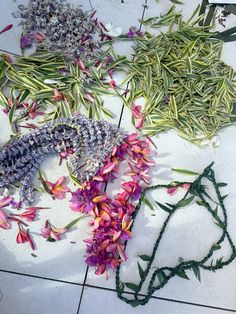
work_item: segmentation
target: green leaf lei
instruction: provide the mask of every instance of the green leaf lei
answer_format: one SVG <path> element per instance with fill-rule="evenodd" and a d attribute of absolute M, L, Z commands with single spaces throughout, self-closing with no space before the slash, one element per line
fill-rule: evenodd
<path fill-rule="evenodd" d="M 179 186 L 185 183 L 189 183 L 190 187 L 182 199 L 170 208 L 165 205 L 158 203 L 159 207 L 169 213 L 162 226 L 150 256 L 146 255 L 140 255 L 137 257 L 146 262 L 146 268 L 142 268 L 138 261 L 138 268 L 140 279 L 139 284 L 135 284 L 128 282 L 121 282 L 120 277 L 120 265 L 117 269 L 116 274 L 116 286 L 117 294 L 120 299 L 133 306 L 144 305 L 148 302 L 154 292 L 160 289 L 166 285 L 170 279 L 177 275 L 178 276 L 185 279 L 189 279 L 186 273 L 187 270 L 192 270 L 198 280 L 201 280 L 200 270 L 202 269 L 212 271 L 218 270 L 231 263 L 236 258 L 236 248 L 227 229 L 227 214 L 224 202 L 225 196 L 221 195 L 220 188 L 226 184 L 216 183 L 215 174 L 212 168 L 214 163 L 212 162 L 194 182 L 178 182 Z M 155 268 L 150 280 L 147 293 L 144 295 L 140 293 L 144 283 L 149 274 L 160 243 L 168 225 L 171 219 L 178 209 L 191 203 L 197 197 L 197 204 L 205 207 L 207 211 L 211 214 L 216 224 L 222 231 L 220 238 L 212 245 L 208 253 L 202 258 L 198 260 L 192 260 L 182 261 L 174 267 L 167 267 Z M 232 250 L 230 257 L 224 260 L 221 258 L 213 262 L 206 264 L 213 255 L 215 251 L 221 249 L 221 244 L 226 238 Z M 208 201 L 209 199 L 212 200 L 206 192 L 205 186 L 202 183 L 202 179 L 206 179 L 213 184 L 217 197 L 217 205 L 215 209 L 212 209 Z M 161 184 L 148 187 L 142 193 L 136 208 L 133 218 L 135 220 L 145 199 L 146 192 L 158 189 L 171 187 L 171 185 L 165 185 Z M 128 291 L 125 288 L 131 289 L 133 298 L 128 298 L 123 295 Z M 222 211 L 222 218 L 220 218 L 218 211 L 218 206 Z M 158 279 L 159 283 L 155 284 L 156 279 Z"/>

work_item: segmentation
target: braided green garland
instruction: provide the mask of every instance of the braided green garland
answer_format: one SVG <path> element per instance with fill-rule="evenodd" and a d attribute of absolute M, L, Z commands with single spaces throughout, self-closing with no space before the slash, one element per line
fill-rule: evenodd
<path fill-rule="evenodd" d="M 181 200 L 176 205 L 169 205 L 158 204 L 163 210 L 168 211 L 168 215 L 164 222 L 154 246 L 151 256 L 144 255 L 138 256 L 143 260 L 147 262 L 146 270 L 142 268 L 138 262 L 139 273 L 140 277 L 140 281 L 138 285 L 131 283 L 122 283 L 120 279 L 120 265 L 116 271 L 116 288 L 117 294 L 120 299 L 133 306 L 144 305 L 148 302 L 154 292 L 165 286 L 171 278 L 177 275 L 183 278 L 188 279 L 185 271 L 192 269 L 196 277 L 200 280 L 200 268 L 211 271 L 215 271 L 231 263 L 236 258 L 236 248 L 227 230 L 227 215 L 224 203 L 226 196 L 222 196 L 220 192 L 220 187 L 225 186 L 225 183 L 216 183 L 215 176 L 212 166 L 215 163 L 211 163 L 193 183 L 189 182 L 178 182 L 178 187 L 184 183 L 189 183 L 190 187 Z M 165 267 L 157 268 L 152 275 L 149 283 L 147 295 L 139 295 L 139 294 L 149 273 L 162 237 L 171 218 L 178 209 L 189 204 L 195 197 L 198 197 L 198 202 L 207 209 L 214 219 L 218 227 L 222 229 L 222 235 L 218 240 L 211 248 L 206 256 L 200 260 L 192 260 L 180 262 L 176 267 Z M 208 179 L 214 185 L 218 200 L 215 204 L 218 204 L 222 210 L 223 216 L 223 220 L 218 215 L 217 209 L 213 210 L 207 200 L 208 199 L 212 200 L 201 183 L 202 178 Z M 215 264 L 211 263 L 209 266 L 204 264 L 212 257 L 215 250 L 220 249 L 220 244 L 226 239 L 227 239 L 232 250 L 231 256 L 226 260 L 222 262 L 222 258 L 216 260 Z M 146 192 L 154 189 L 173 187 L 170 183 L 169 185 L 156 185 L 146 188 L 142 193 L 133 216 L 133 220 L 135 220 L 144 201 Z M 128 291 L 124 291 L 125 287 L 132 290 L 134 298 L 130 299 L 122 295 Z M 159 283 L 158 285 L 154 286 L 154 282 L 158 277 Z"/>

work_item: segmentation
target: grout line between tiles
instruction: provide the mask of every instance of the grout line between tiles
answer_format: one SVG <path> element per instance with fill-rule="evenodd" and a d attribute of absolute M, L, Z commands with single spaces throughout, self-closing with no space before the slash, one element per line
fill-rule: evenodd
<path fill-rule="evenodd" d="M 0 49 L 0 51 L 6 53 L 11 54 L 15 56 L 20 57 L 21 55 L 15 53 L 2 49 Z"/>
<path fill-rule="evenodd" d="M 173 299 L 166 298 L 153 296 L 150 298 L 155 299 L 170 302 L 178 303 L 195 306 L 200 307 L 208 308 L 213 309 L 230 312 L 236 313 L 236 310 L 232 309 L 213 306 L 197 303 L 190 302 Z M 116 292 L 116 290 L 115 289 L 96 286 L 95 285 L 85 284 L 86 287 L 91 288 L 97 289 L 104 290 L 111 292 Z M 134 293 L 130 292 L 125 292 L 125 293 L 130 295 L 134 295 Z M 138 296 L 145 297 L 145 294 L 138 294 Z"/>
<path fill-rule="evenodd" d="M 83 292 L 84 294 L 84 289 L 86 285 L 87 276 L 89 268 L 88 266 L 87 266 L 85 275 L 83 283 L 82 290 L 80 296 L 78 307 L 77 312 L 77 314 L 79 314 L 80 308 L 82 302 Z"/>
<path fill-rule="evenodd" d="M 79 286 L 82 286 L 82 290 L 81 292 L 80 299 L 78 307 L 77 314 L 79 313 L 80 306 L 82 301 L 83 292 L 85 287 L 103 290 L 111 292 L 116 292 L 116 290 L 115 289 L 98 286 L 87 284 L 86 283 L 87 276 L 89 267 L 87 267 L 83 284 L 69 281 L 51 278 L 34 275 L 23 273 L 12 271 L 11 271 L 0 269 L 0 273 L 6 273 L 28 277 L 50 281 L 52 281 L 62 283 Z M 201 307 L 214 309 L 219 310 L 224 310 L 224 311 L 236 313 L 236 310 L 232 309 L 224 308 L 213 306 L 202 304 L 172 299 L 160 297 L 152 296 L 152 299 L 157 299 L 159 300 L 172 302 L 179 303 L 196 306 Z M 133 293 L 131 292 L 124 292 L 127 294 L 133 295 Z M 139 296 L 146 296 L 143 294 L 139 294 Z"/>
<path fill-rule="evenodd" d="M 89 3 L 92 10 L 94 11 L 93 4 L 92 6 L 92 2 L 93 1 L 89 0 Z"/>
<path fill-rule="evenodd" d="M 63 280 L 53 278 L 45 277 L 36 275 L 26 274 L 28 273 L 23 273 L 12 271 L 0 269 L 0 274 L 1 272 L 3 273 L 7 273 L 15 275 L 26 276 L 24 277 L 29 277 L 37 279 L 41 279 L 51 281 L 57 282 L 64 283 L 72 285 L 83 286 L 83 284 L 69 281 Z"/>

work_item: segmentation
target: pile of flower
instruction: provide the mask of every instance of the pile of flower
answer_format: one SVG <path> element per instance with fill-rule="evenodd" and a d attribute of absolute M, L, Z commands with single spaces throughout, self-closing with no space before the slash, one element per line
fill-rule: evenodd
<path fill-rule="evenodd" d="M 124 142 L 118 147 L 114 147 L 112 152 L 93 180 L 82 185 L 77 191 L 72 193 L 71 205 L 70 206 L 73 211 L 78 211 L 93 216 L 89 224 L 92 227 L 91 232 L 91 238 L 84 240 L 87 246 L 86 263 L 90 266 L 95 266 L 96 269 L 95 274 L 101 274 L 105 272 L 110 268 L 115 269 L 121 262 L 126 260 L 126 256 L 124 252 L 124 244 L 131 236 L 130 228 L 132 224 L 132 215 L 135 210 L 134 202 L 139 199 L 143 185 L 150 184 L 150 177 L 148 174 L 149 167 L 155 164 L 148 156 L 150 153 L 149 143 L 145 140 L 140 140 L 135 133 L 125 136 Z M 128 164 L 130 169 L 124 174 L 132 178 L 121 185 L 122 191 L 113 199 L 108 197 L 106 193 L 100 193 L 102 186 L 106 183 L 115 179 L 119 162 L 125 160 Z"/>
<path fill-rule="evenodd" d="M 130 228 L 132 224 L 132 215 L 135 210 L 135 203 L 139 198 L 143 187 L 150 183 L 149 169 L 154 163 L 150 158 L 150 149 L 148 140 L 139 139 L 136 133 L 125 136 L 123 143 L 119 146 L 113 147 L 111 154 L 107 157 L 103 165 L 91 181 L 82 183 L 79 189 L 73 192 L 66 186 L 66 177 L 61 177 L 54 183 L 47 181 L 40 172 L 40 179 L 45 191 L 54 199 L 64 199 L 67 193 L 72 193 L 70 208 L 76 212 L 80 212 L 84 214 L 66 225 L 61 227 L 56 227 L 47 219 L 41 230 L 41 235 L 50 242 L 61 240 L 61 236 L 63 235 L 85 217 L 92 216 L 92 220 L 88 223 L 91 228 L 92 238 L 84 240 L 87 246 L 86 263 L 91 266 L 95 266 L 97 275 L 105 272 L 110 268 L 115 269 L 122 261 L 126 260 L 126 256 L 124 252 L 124 244 L 131 236 Z M 3 196 L 0 200 L 0 228 L 6 229 L 10 229 L 12 224 L 17 223 L 19 231 L 16 235 L 16 242 L 19 244 L 28 243 L 33 251 L 36 247 L 35 242 L 30 231 L 29 223 L 33 222 L 38 217 L 37 212 L 43 209 L 49 209 L 45 207 L 28 207 L 21 210 L 21 203 L 16 201 L 13 196 Z M 113 199 L 107 196 L 106 192 L 102 192 L 107 183 L 113 181 L 118 173 L 119 164 L 123 161 L 128 162 L 129 169 L 124 174 L 130 178 L 121 185 L 122 191 Z M 68 156 L 60 156 L 61 160 Z"/>

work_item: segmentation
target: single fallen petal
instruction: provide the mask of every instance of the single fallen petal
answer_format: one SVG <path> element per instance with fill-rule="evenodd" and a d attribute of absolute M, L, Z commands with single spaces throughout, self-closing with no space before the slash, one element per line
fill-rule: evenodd
<path fill-rule="evenodd" d="M 13 27 L 13 24 L 10 24 L 8 25 L 1 30 L 0 33 L 1 34 L 9 30 Z"/>
<path fill-rule="evenodd" d="M 103 168 L 102 173 L 103 174 L 105 174 L 112 171 L 116 165 L 115 162 L 111 162 Z"/>
<path fill-rule="evenodd" d="M 117 249 L 121 259 L 122 259 L 124 262 L 127 258 L 124 251 L 123 245 L 118 244 L 117 247 Z"/>
<path fill-rule="evenodd" d="M 10 204 L 13 199 L 12 197 L 8 196 L 6 197 L 2 197 L 4 198 L 0 199 L 0 208 L 4 207 Z"/>
<path fill-rule="evenodd" d="M 98 196 L 92 199 L 94 200 L 91 200 L 95 203 L 100 203 L 105 201 L 106 199 L 107 201 L 107 197 L 105 193 L 103 194 Z"/>
<path fill-rule="evenodd" d="M 16 242 L 19 244 L 21 244 L 29 241 L 29 239 L 28 234 L 20 227 L 20 223 L 19 225 L 18 223 L 19 231 L 16 238 Z"/>
<path fill-rule="evenodd" d="M 171 187 L 167 188 L 167 194 L 169 194 L 171 196 L 175 194 L 176 194 L 176 193 L 178 189 L 177 187 Z"/>
<path fill-rule="evenodd" d="M 8 224 L 7 218 L 4 212 L 0 209 L 0 227 L 4 229 L 9 229 L 10 227 L 9 222 Z"/>

